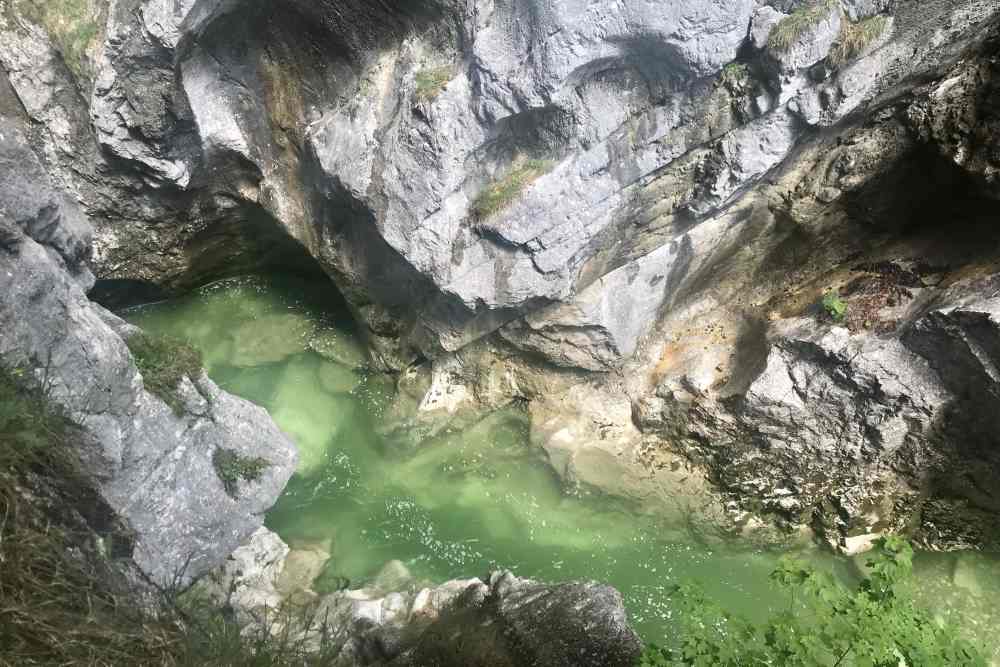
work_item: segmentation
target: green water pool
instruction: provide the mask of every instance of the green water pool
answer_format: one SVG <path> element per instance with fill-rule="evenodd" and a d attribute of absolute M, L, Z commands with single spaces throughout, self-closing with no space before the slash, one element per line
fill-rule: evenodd
<path fill-rule="evenodd" d="M 668 635 L 674 622 L 668 592 L 677 583 L 695 580 L 728 609 L 760 617 L 766 609 L 783 603 L 766 581 L 781 553 L 747 549 L 745 545 L 705 546 L 684 529 L 611 498 L 567 495 L 538 451 L 528 445 L 528 415 L 516 408 L 496 412 L 470 427 L 445 433 L 419 444 L 379 437 L 395 392 L 390 377 L 365 371 L 365 354 L 339 297 L 325 279 L 256 275 L 213 283 L 181 299 L 130 309 L 125 318 L 147 330 L 186 338 L 203 351 L 207 372 L 223 388 L 265 407 L 300 449 L 301 465 L 266 523 L 293 547 L 321 545 L 332 554 L 331 567 L 355 587 L 364 585 L 390 560 L 399 559 L 418 577 L 433 581 L 484 575 L 493 568 L 509 568 L 518 575 L 552 581 L 592 578 L 610 583 L 622 591 L 634 627 L 649 641 Z M 980 554 L 923 554 L 917 560 L 920 595 L 937 611 L 995 647 L 1000 618 L 992 603 L 1000 599 L 1000 559 Z M 850 579 L 851 562 L 816 548 L 799 554 Z"/>

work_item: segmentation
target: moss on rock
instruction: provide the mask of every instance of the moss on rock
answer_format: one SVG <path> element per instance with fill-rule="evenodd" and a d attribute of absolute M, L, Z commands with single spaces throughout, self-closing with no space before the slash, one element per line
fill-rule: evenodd
<path fill-rule="evenodd" d="M 796 9 L 774 27 L 768 37 L 768 48 L 777 51 L 786 51 L 808 31 L 820 24 L 828 16 L 835 11 L 839 11 L 839 4 L 834 0 L 815 0 Z"/>
<path fill-rule="evenodd" d="M 162 399 L 178 415 L 183 414 L 184 406 L 179 390 L 180 384 L 185 376 L 193 380 L 198 378 L 202 371 L 202 356 L 199 350 L 185 342 L 171 337 L 140 333 L 130 336 L 126 341 L 137 367 L 143 378 L 146 390 Z"/>
<path fill-rule="evenodd" d="M 106 15 L 108 2 L 104 0 L 16 0 L 15 5 L 16 11 L 24 17 L 44 28 L 61 54 L 66 65 L 77 78 L 88 78 L 91 74 L 90 51 L 101 36 Z"/>
<path fill-rule="evenodd" d="M 536 159 L 529 159 L 513 166 L 505 175 L 482 190 L 472 203 L 471 210 L 473 218 L 477 220 L 484 220 L 504 209 L 517 199 L 530 184 L 549 171 L 553 165 L 551 161 Z"/>
<path fill-rule="evenodd" d="M 249 482 L 259 481 L 266 469 L 271 465 L 269 461 L 260 457 L 246 457 L 232 450 L 219 448 L 214 452 L 212 461 L 217 475 L 222 482 L 228 495 L 235 499 L 239 494 L 239 485 L 240 481 Z"/>

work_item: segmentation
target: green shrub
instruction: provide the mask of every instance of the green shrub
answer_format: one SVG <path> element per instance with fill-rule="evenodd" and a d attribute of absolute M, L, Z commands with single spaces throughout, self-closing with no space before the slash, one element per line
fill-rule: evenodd
<path fill-rule="evenodd" d="M 720 74 L 718 83 L 730 91 L 735 93 L 743 89 L 750 80 L 750 71 L 748 66 L 743 63 L 733 62 L 726 65 Z"/>
<path fill-rule="evenodd" d="M 182 379 L 186 376 L 194 381 L 201 375 L 202 359 L 200 351 L 183 341 L 167 336 L 139 333 L 129 337 L 126 342 L 131 352 L 137 367 L 142 376 L 146 390 L 161 398 L 178 415 L 183 414 L 184 406 L 178 390 Z"/>
<path fill-rule="evenodd" d="M 87 67 L 87 52 L 99 36 L 103 16 L 92 14 L 91 4 L 86 0 L 19 0 L 17 7 L 27 19 L 44 28 L 61 54 L 65 63 L 75 76 L 79 78 L 84 75 Z M 95 9 L 100 9 L 99 3 Z"/>
<path fill-rule="evenodd" d="M 26 383 L 28 372 L 23 369 L 0 369 L 0 470 L 23 469 L 31 465 L 45 464 L 53 465 L 52 457 L 59 455 L 59 450 L 49 446 L 54 441 L 62 441 L 71 425 L 61 411 L 52 407 L 41 390 L 29 389 Z"/>
<path fill-rule="evenodd" d="M 828 573 L 818 572 L 798 560 L 785 559 L 771 575 L 771 580 L 791 594 L 790 606 L 760 624 L 725 612 L 706 599 L 698 589 L 688 585 L 679 587 L 674 594 L 683 627 L 681 639 L 672 649 L 648 645 L 639 662 L 640 667 L 742 667 L 771 665 L 845 667 L 949 666 L 984 667 L 987 663 L 976 647 L 960 638 L 955 629 L 938 623 L 929 612 L 916 606 L 907 587 L 912 570 L 912 547 L 902 538 L 891 537 L 880 540 L 868 562 L 871 573 L 854 589 L 849 589 Z"/>
<path fill-rule="evenodd" d="M 267 460 L 259 457 L 245 457 L 232 450 L 221 448 L 217 448 L 213 455 L 213 465 L 217 475 L 222 482 L 228 495 L 234 498 L 238 498 L 239 481 L 254 482 L 259 481 L 265 469 L 271 464 Z"/>
<path fill-rule="evenodd" d="M 23 370 L 0 368 L 0 665 L 71 665 L 159 664 L 158 657 L 168 642 L 157 623 L 145 625 L 134 608 L 126 607 L 111 582 L 121 579 L 108 560 L 101 556 L 81 515 L 95 510 L 97 495 L 93 483 L 83 474 L 75 446 L 77 429 L 48 398 L 43 390 L 29 386 L 30 374 Z"/>
<path fill-rule="evenodd" d="M 831 64 L 835 66 L 839 66 L 858 56 L 884 33 L 888 24 L 888 19 L 884 16 L 879 15 L 864 19 L 856 23 L 846 20 L 842 20 L 841 31 L 837 41 L 833 46 L 828 57 Z"/>
<path fill-rule="evenodd" d="M 423 69 L 417 72 L 415 76 L 415 82 L 416 86 L 415 93 L 418 100 L 425 102 L 429 102 L 436 98 L 444 89 L 449 81 L 454 77 L 454 70 L 449 66 L 440 67 Z"/>
<path fill-rule="evenodd" d="M 768 47 L 773 50 L 784 51 L 790 48 L 804 33 L 818 25 L 834 11 L 839 11 L 839 5 L 836 0 L 815 0 L 796 9 L 790 14 L 779 22 L 771 31 L 768 37 Z"/>
<path fill-rule="evenodd" d="M 549 171 L 553 165 L 551 161 L 535 159 L 529 159 L 513 166 L 509 172 L 501 179 L 487 186 L 474 200 L 471 206 L 471 213 L 473 218 L 480 221 L 484 220 L 505 208 L 518 198 L 525 189 L 535 180 Z"/>
<path fill-rule="evenodd" d="M 332 664 L 338 649 L 314 603 L 264 610 L 263 626 L 275 628 L 275 635 L 260 627 L 242 628 L 216 602 L 198 595 L 148 589 L 139 596 L 117 561 L 114 550 L 99 546 L 118 536 L 119 522 L 101 501 L 94 482 L 82 472 L 76 446 L 77 428 L 41 390 L 27 386 L 28 372 L 0 368 L 0 667 L 43 665 L 195 667 L 205 665 L 232 667 L 303 667 Z M 114 525 L 115 532 L 99 536 L 83 518 L 100 515 L 102 525 Z"/>
<path fill-rule="evenodd" d="M 848 308 L 847 304 L 840 296 L 838 290 L 831 290 L 824 294 L 822 301 L 822 307 L 831 318 L 836 322 L 843 322 Z"/>

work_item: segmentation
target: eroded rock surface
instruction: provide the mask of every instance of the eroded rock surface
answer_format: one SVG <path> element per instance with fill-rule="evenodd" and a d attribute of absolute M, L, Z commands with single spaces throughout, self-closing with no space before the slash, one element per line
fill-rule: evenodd
<path fill-rule="evenodd" d="M 621 595 L 614 588 L 593 582 L 546 584 L 516 577 L 509 572 L 493 572 L 485 579 L 454 580 L 430 587 L 417 583 L 399 561 L 390 562 L 377 577 L 371 589 L 347 590 L 319 597 L 308 588 L 283 593 L 314 599 L 305 619 L 273 612 L 281 581 L 302 580 L 293 570 L 300 566 L 288 559 L 289 549 L 274 534 L 262 529 L 201 585 L 204 592 L 227 604 L 252 627 L 265 632 L 298 633 L 304 642 L 323 640 L 325 652 L 336 656 L 331 664 L 346 667 L 361 665 L 432 667 L 633 667 L 641 650 L 641 641 L 627 623 Z M 304 631 L 300 626 L 311 617 L 323 621 Z"/>
<path fill-rule="evenodd" d="M 88 268 L 91 227 L 75 203 L 53 187 L 22 132 L 13 121 L 0 117 L 0 362 L 35 379 L 83 430 L 88 440 L 81 444 L 88 469 L 96 478 L 107 504 L 134 530 L 134 561 L 159 585 L 183 584 L 218 564 L 261 525 L 263 514 L 274 502 L 296 466 L 295 446 L 282 434 L 262 409 L 222 391 L 204 375 L 185 379 L 181 391 L 184 411 L 181 416 L 145 389 L 125 342 L 136 330 L 85 297 L 94 280 Z M 219 447 L 269 461 L 258 483 L 244 484 L 238 497 L 228 495 L 213 466 L 213 454 Z"/>

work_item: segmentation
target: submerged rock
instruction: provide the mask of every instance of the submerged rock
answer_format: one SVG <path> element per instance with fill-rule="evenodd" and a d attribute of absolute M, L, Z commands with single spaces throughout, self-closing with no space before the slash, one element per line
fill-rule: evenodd
<path fill-rule="evenodd" d="M 306 316 L 292 313 L 266 315 L 241 323 L 232 332 L 232 354 L 228 363 L 234 366 L 253 366 L 279 362 L 304 350 L 314 330 L 314 325 Z"/>
<path fill-rule="evenodd" d="M 381 569 L 374 579 L 372 585 L 374 589 L 386 593 L 403 590 L 406 587 L 413 581 L 413 576 L 407 567 L 400 560 L 391 560 Z"/>
<path fill-rule="evenodd" d="M 351 392 L 359 386 L 361 379 L 356 370 L 336 363 L 326 362 L 320 365 L 317 370 L 320 385 L 324 391 L 333 394 L 346 394 Z"/>
<path fill-rule="evenodd" d="M 323 466 L 328 459 L 330 443 L 340 431 L 351 426 L 349 416 L 353 414 L 353 408 L 348 398 L 325 391 L 317 367 L 309 358 L 291 360 L 284 369 L 275 385 L 273 398 L 270 402 L 272 417 L 289 435 L 297 445 L 300 453 L 299 472 L 303 474 L 314 472 Z M 306 411 L 310 417 L 306 420 L 299 418 Z"/>
<path fill-rule="evenodd" d="M 309 348 L 330 361 L 347 368 L 354 369 L 366 366 L 368 362 L 368 356 L 363 346 L 357 339 L 342 332 L 328 328 L 322 328 L 309 338 Z"/>
<path fill-rule="evenodd" d="M 331 557 L 329 544 L 306 544 L 296 543 L 286 556 L 283 569 L 274 583 L 275 588 L 283 594 L 289 596 L 305 591 L 312 591 L 313 584 L 323 571 Z"/>

